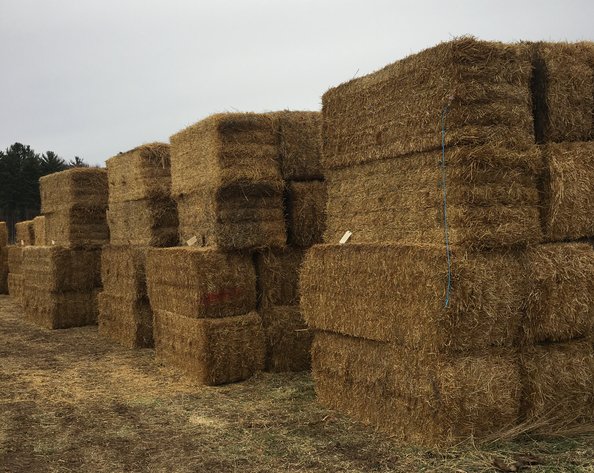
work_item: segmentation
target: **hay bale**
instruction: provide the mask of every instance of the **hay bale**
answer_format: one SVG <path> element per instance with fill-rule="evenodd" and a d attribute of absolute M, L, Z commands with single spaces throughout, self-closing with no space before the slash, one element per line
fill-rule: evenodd
<path fill-rule="evenodd" d="M 530 248 L 527 253 L 530 290 L 527 302 L 526 318 L 523 324 L 523 340 L 528 343 L 567 341 L 576 338 L 594 336 L 594 250 L 588 243 L 559 243 L 540 245 Z"/>
<path fill-rule="evenodd" d="M 439 149 L 441 142 L 441 113 L 447 107 L 445 140 L 447 146 L 492 143 L 504 147 L 524 149 L 534 144 L 531 90 L 531 61 L 529 47 L 482 41 L 464 37 L 437 46 L 408 57 L 369 75 L 352 80 L 326 92 L 323 97 L 323 135 L 322 165 L 325 170 L 378 160 L 389 159 L 406 154 Z"/>
<path fill-rule="evenodd" d="M 26 318 L 35 324 L 50 329 L 60 329 L 97 324 L 97 291 L 75 292 L 63 292 L 55 293 L 49 292 L 28 283 L 25 277 L 23 291 L 23 305 Z"/>
<path fill-rule="evenodd" d="M 323 173 L 320 162 L 321 146 L 321 113 L 310 111 L 284 111 L 271 114 L 275 122 L 282 175 L 285 180 L 302 180 L 323 179 Z"/>
<path fill-rule="evenodd" d="M 456 355 L 411 351 L 388 344 L 327 333 L 316 332 L 312 350 L 312 367 L 317 397 L 327 407 L 337 409 L 406 441 L 429 445 L 449 444 L 469 437 L 482 438 L 507 429 L 516 424 L 519 415 L 521 392 L 520 374 L 514 351 L 498 350 Z"/>
<path fill-rule="evenodd" d="M 395 242 L 444 244 L 444 195 L 442 185 L 441 152 L 435 151 L 400 158 L 365 164 L 327 172 L 328 199 L 324 242 L 336 244 L 347 230 L 353 232 L 351 242 Z M 521 152 L 490 146 L 449 148 L 446 153 L 446 181 L 448 234 L 450 244 L 475 248 L 484 248 L 537 242 L 541 240 L 539 180 L 542 165 L 540 152 L 536 146 Z"/>
<path fill-rule="evenodd" d="M 107 223 L 105 206 L 82 206 L 74 205 L 45 215 L 46 219 L 46 236 L 48 243 L 71 248 L 92 247 L 100 247 L 109 242 L 109 229 Z"/>
<path fill-rule="evenodd" d="M 451 249 L 451 289 L 449 307 L 445 307 L 448 270 L 445 248 L 441 246 L 384 244 L 347 244 L 343 245 L 317 245 L 307 251 L 300 276 L 301 309 L 307 323 L 312 328 L 380 341 L 393 342 L 413 348 L 436 350 L 447 348 L 451 351 L 476 350 L 492 346 L 512 346 L 517 340 L 524 310 L 524 301 L 528 293 L 528 279 L 525 272 L 525 256 L 521 250 L 500 250 L 488 252 L 472 253 L 456 248 Z"/>
<path fill-rule="evenodd" d="M 9 272 L 7 278 L 8 293 L 14 299 L 16 303 L 22 306 L 23 305 L 24 289 L 24 276 L 21 274 L 15 274 Z"/>
<path fill-rule="evenodd" d="M 75 205 L 81 207 L 103 208 L 105 210 L 107 206 L 108 194 L 107 173 L 105 169 L 93 168 L 83 168 L 79 167 L 41 177 L 39 181 L 41 197 L 41 210 L 43 214 L 53 213 Z"/>
<path fill-rule="evenodd" d="M 311 359 L 310 350 L 313 337 L 313 332 L 307 328 L 298 306 L 272 306 L 260 310 L 266 341 L 266 353 L 265 370 L 273 372 L 285 372 L 290 371 L 295 372 L 309 370 L 311 366 Z"/>
<path fill-rule="evenodd" d="M 108 338 L 127 348 L 149 348 L 154 346 L 153 335 L 153 315 L 148 298 L 123 297 L 104 291 L 98 294 L 98 331 L 101 336 Z"/>
<path fill-rule="evenodd" d="M 8 247 L 8 262 L 9 272 L 13 274 L 21 274 L 22 272 L 23 252 L 24 248 L 20 246 L 16 245 L 12 245 Z"/>
<path fill-rule="evenodd" d="M 56 293 L 61 292 L 79 292 L 90 291 L 101 285 L 101 252 L 97 250 L 74 250 L 56 246 L 31 246 L 23 248 L 22 259 L 22 272 L 25 277 L 25 286 L 30 286 L 44 292 Z"/>
<path fill-rule="evenodd" d="M 109 192 L 109 201 L 110 207 L 115 203 L 152 199 L 160 200 L 169 198 L 171 193 L 170 144 L 156 142 L 140 146 L 106 160 Z"/>
<path fill-rule="evenodd" d="M 171 136 L 171 163 L 172 191 L 174 196 L 230 187 L 242 187 L 263 186 L 281 192 L 283 185 L 278 158 L 278 153 L 272 118 L 264 114 L 244 113 L 227 113 L 213 115 Z"/>
<path fill-rule="evenodd" d="M 0 247 L 6 247 L 8 244 L 8 230 L 6 222 L 0 221 Z"/>
<path fill-rule="evenodd" d="M 258 288 L 259 306 L 263 307 L 278 306 L 289 306 L 299 304 L 299 270 L 304 258 L 304 249 L 286 246 L 282 247 L 264 249 L 255 254 L 255 265 L 258 284 Z"/>
<path fill-rule="evenodd" d="M 286 241 L 286 232 L 281 193 L 266 188 L 235 188 L 215 191 L 197 192 L 180 196 L 176 198 L 178 210 L 180 239 L 184 242 L 196 237 L 199 245 L 215 247 L 224 250 L 238 250 L 283 245 Z"/>
<path fill-rule="evenodd" d="M 255 311 L 244 315 L 211 319 L 193 319 L 177 315 L 166 311 L 156 310 L 154 322 L 155 344 L 157 359 L 166 364 L 176 367 L 199 383 L 207 385 L 217 385 L 245 380 L 264 367 L 264 339 L 260 318 Z"/>
<path fill-rule="evenodd" d="M 148 199 L 110 203 L 107 213 L 107 218 L 110 235 L 110 243 L 114 245 L 167 246 L 175 246 L 178 242 L 178 228 L 177 207 L 175 201 L 170 198 L 152 198 Z"/>
<path fill-rule="evenodd" d="M 48 244 L 46 237 L 45 220 L 45 216 L 38 216 L 33 219 L 34 235 L 34 246 L 44 246 Z"/>
<path fill-rule="evenodd" d="M 533 56 L 534 124 L 537 143 L 572 141 L 585 141 L 594 138 L 593 118 L 594 114 L 594 42 L 573 43 L 560 43 L 540 42 L 533 45 Z"/>
<path fill-rule="evenodd" d="M 256 309 L 256 278 L 253 263 L 249 254 L 219 252 L 209 249 L 190 247 L 149 249 L 146 265 L 147 284 L 149 297 L 153 310 L 167 311 L 190 318 L 214 318 L 236 316 Z"/>
<path fill-rule="evenodd" d="M 33 220 L 29 220 L 25 221 L 22 221 L 15 224 L 15 240 L 17 245 L 25 246 L 34 245 L 35 243 L 34 224 Z"/>
<path fill-rule="evenodd" d="M 8 263 L 8 247 L 4 246 L 0 246 L 0 294 L 9 294 L 8 283 L 8 276 L 9 272 Z"/>
<path fill-rule="evenodd" d="M 9 295 L 14 298 L 17 303 L 22 305 L 23 301 L 23 297 L 24 277 L 22 273 L 23 252 L 24 248 L 23 246 L 7 246 L 7 258 L 8 270 L 7 283 Z"/>
<path fill-rule="evenodd" d="M 545 183 L 543 195 L 542 214 L 545 238 L 549 241 L 576 240 L 585 237 L 594 236 L 594 195 L 591 191 L 594 187 L 594 142 L 578 142 L 574 143 L 550 143 L 542 147 L 545 166 Z"/>
<path fill-rule="evenodd" d="M 326 183 L 322 181 L 308 181 L 306 182 L 292 182 L 288 183 L 287 214 L 288 242 L 293 245 L 304 247 L 308 247 L 312 245 L 323 241 L 323 235 L 325 228 L 325 218 L 327 194 L 326 187 Z"/>
<path fill-rule="evenodd" d="M 140 300 L 148 297 L 146 285 L 146 273 L 145 268 L 148 248 L 144 247 L 120 246 L 107 245 L 103 247 L 101 254 L 101 276 L 102 286 L 105 292 L 111 295 L 129 299 Z"/>
<path fill-rule="evenodd" d="M 538 345 L 526 349 L 520 354 L 522 376 L 524 389 L 522 411 L 523 420 L 530 424 L 538 425 L 543 433 L 552 433 L 582 423 L 591 424 L 594 420 L 594 349 L 591 339 L 566 343 Z"/>

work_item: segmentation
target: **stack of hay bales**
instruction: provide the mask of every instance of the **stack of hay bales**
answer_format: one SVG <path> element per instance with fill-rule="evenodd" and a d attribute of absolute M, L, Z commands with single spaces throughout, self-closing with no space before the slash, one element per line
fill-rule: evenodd
<path fill-rule="evenodd" d="M 594 290 L 594 251 L 583 243 L 542 244 L 547 225 L 541 225 L 543 198 L 559 204 L 563 193 L 553 191 L 534 136 L 532 59 L 534 46 L 491 43 L 462 38 L 430 49 L 328 91 L 323 98 L 323 166 L 328 185 L 326 244 L 308 250 L 301 273 L 302 310 L 309 325 L 316 330 L 312 359 L 317 396 L 324 404 L 341 410 L 403 438 L 424 444 L 440 444 L 471 436 L 482 438 L 553 412 L 559 402 L 568 402 L 575 415 L 571 420 L 592 420 L 593 388 L 592 374 L 594 359 L 591 345 Z M 578 222 L 584 219 L 585 204 L 571 209 Z M 551 375 L 557 370 L 565 371 L 561 385 L 556 387 Z M 542 343 L 577 340 L 558 350 Z M 347 230 L 353 233 L 348 244 L 336 244 Z"/>
<path fill-rule="evenodd" d="M 110 232 L 110 245 L 104 246 L 102 254 L 102 276 L 103 290 L 99 296 L 99 333 L 129 348 L 153 347 L 153 316 L 147 293 L 145 269 L 148 248 L 154 246 L 171 246 L 178 242 L 176 204 L 171 198 L 171 182 L 169 144 L 151 143 L 120 154 L 107 160 L 109 191 L 108 221 Z"/>
<path fill-rule="evenodd" d="M 33 219 L 34 237 L 34 246 L 46 246 L 48 243 L 46 238 L 45 223 L 45 216 L 38 216 Z"/>
<path fill-rule="evenodd" d="M 97 322 L 97 294 L 101 284 L 100 273 L 101 247 L 108 237 L 106 216 L 107 196 L 107 175 L 105 169 L 85 168 L 76 168 L 45 176 L 40 179 L 41 206 L 45 219 L 45 237 L 50 246 L 25 247 L 22 254 L 23 296 L 25 314 L 28 319 L 41 326 L 52 329 L 89 325 Z"/>
<path fill-rule="evenodd" d="M 9 273 L 8 264 L 8 235 L 7 226 L 5 222 L 0 222 L 0 294 L 8 294 L 8 271 Z"/>
<path fill-rule="evenodd" d="M 15 224 L 15 241 L 17 245 L 24 246 L 29 246 L 35 244 L 35 226 L 33 220 L 28 220 L 26 221 L 22 221 Z"/>
<path fill-rule="evenodd" d="M 22 265 L 23 251 L 24 247 L 19 245 L 11 245 L 7 247 L 7 256 L 8 274 L 7 279 L 8 293 L 18 304 L 22 305 L 23 299 L 23 282 L 24 280 L 22 272 Z"/>

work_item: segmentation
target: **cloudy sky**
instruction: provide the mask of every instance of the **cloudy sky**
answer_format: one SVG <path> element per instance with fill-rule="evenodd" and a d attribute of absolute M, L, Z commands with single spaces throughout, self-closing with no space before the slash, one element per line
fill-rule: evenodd
<path fill-rule="evenodd" d="M 212 113 L 224 111 L 268 111 L 280 109 L 319 109 L 322 92 L 355 76 L 363 75 L 416 51 L 459 35 L 470 34 L 488 40 L 594 40 L 594 2 L 590 0 L 541 1 L 507 0 L 431 1 L 361 0 L 161 0 L 0 0 L 0 150 L 17 141 L 30 145 L 38 152 L 52 150 L 68 160 L 77 154 L 95 165 L 116 154 L 148 141 L 165 141 L 176 131 Z"/>

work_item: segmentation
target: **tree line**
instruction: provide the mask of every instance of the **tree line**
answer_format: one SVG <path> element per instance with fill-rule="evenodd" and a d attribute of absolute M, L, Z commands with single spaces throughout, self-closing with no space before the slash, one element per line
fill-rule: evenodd
<path fill-rule="evenodd" d="M 88 167 L 84 160 L 77 156 L 68 162 L 51 150 L 41 154 L 36 153 L 30 146 L 19 143 L 15 143 L 4 151 L 0 151 L 0 221 L 6 221 L 8 226 L 10 240 L 14 241 L 14 224 L 20 221 L 30 219 L 40 214 L 40 201 L 39 178 L 43 176 L 75 167 Z"/>

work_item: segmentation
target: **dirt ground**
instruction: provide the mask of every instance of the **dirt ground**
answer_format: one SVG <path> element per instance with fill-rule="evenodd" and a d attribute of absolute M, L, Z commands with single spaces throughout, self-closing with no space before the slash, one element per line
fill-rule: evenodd
<path fill-rule="evenodd" d="M 197 386 L 155 363 L 153 350 L 127 350 L 97 336 L 97 327 L 52 331 L 38 328 L 23 320 L 22 313 L 7 296 L 0 296 L 0 472 L 232 472 L 339 472 L 433 471 L 437 472 L 512 471 L 519 455 L 531 455 L 539 464 L 530 467 L 530 471 L 594 472 L 594 436 L 538 439 L 527 437 L 514 441 L 479 446 L 468 444 L 441 451 L 399 445 L 396 441 L 316 404 L 310 374 L 275 375 L 263 373 L 246 382 L 215 388 Z M 503 469 L 495 469 L 494 461 Z"/>

